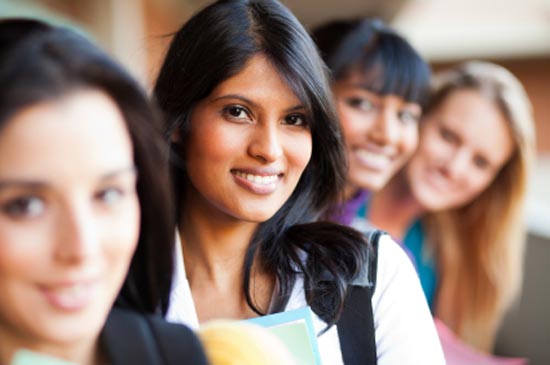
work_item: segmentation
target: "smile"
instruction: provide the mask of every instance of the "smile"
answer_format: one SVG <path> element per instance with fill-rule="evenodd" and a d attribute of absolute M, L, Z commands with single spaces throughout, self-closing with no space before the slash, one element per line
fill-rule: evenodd
<path fill-rule="evenodd" d="M 234 171 L 233 173 L 237 176 L 247 180 L 256 184 L 265 185 L 273 184 L 274 183 L 279 179 L 279 175 L 278 174 L 268 175 L 256 175 L 239 171 Z"/>
<path fill-rule="evenodd" d="M 392 158 L 386 155 L 379 153 L 374 153 L 370 151 L 363 149 L 356 149 L 354 152 L 357 161 L 362 165 L 367 168 L 375 170 L 383 170 L 389 167 L 392 162 Z"/>
<path fill-rule="evenodd" d="M 261 195 L 265 195 L 273 193 L 276 189 L 279 182 L 283 174 L 273 173 L 262 173 L 258 174 L 236 170 L 232 170 L 231 172 L 235 178 L 236 182 L 242 187 L 253 193 Z"/>
<path fill-rule="evenodd" d="M 46 299 L 51 305 L 59 310 L 71 312 L 80 310 L 87 306 L 91 301 L 95 294 L 96 286 L 97 288 L 96 282 L 84 282 L 82 283 L 67 284 L 51 286 L 45 286 L 41 287 L 41 290 Z"/>

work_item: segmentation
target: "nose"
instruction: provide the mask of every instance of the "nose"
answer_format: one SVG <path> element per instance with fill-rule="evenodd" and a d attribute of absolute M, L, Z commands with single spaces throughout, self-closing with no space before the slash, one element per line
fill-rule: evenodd
<path fill-rule="evenodd" d="M 275 121 L 271 123 L 259 123 L 254 128 L 249 146 L 249 154 L 256 159 L 260 160 L 263 162 L 273 162 L 280 158 L 283 153 L 283 148 L 279 129 L 278 128 L 279 123 Z"/>
<path fill-rule="evenodd" d="M 57 241 L 55 255 L 58 261 L 68 264 L 72 264 L 81 262 L 95 254 L 99 248 L 98 233 L 91 208 L 84 204 L 77 204 L 69 206 L 64 206 L 61 213 L 58 217 L 58 221 L 56 225 L 53 229 L 57 229 Z"/>
<path fill-rule="evenodd" d="M 385 107 L 377 113 L 375 118 L 370 138 L 374 140 L 377 144 L 382 145 L 390 145 L 395 143 L 399 137 L 399 128 L 398 124 L 399 122 L 396 113 L 392 108 Z"/>
<path fill-rule="evenodd" d="M 449 157 L 445 162 L 443 166 L 444 171 L 447 176 L 454 179 L 459 179 L 468 174 L 469 164 L 470 157 L 468 151 L 461 149 L 456 149 Z"/>

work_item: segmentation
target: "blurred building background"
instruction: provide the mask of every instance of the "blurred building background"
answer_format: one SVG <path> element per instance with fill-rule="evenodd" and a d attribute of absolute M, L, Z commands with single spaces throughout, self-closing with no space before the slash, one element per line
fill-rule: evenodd
<path fill-rule="evenodd" d="M 497 348 L 499 354 L 530 357 L 532 365 L 550 365 L 550 226 L 550 0 L 282 0 L 308 28 L 332 19 L 349 17 L 372 16 L 382 18 L 401 32 L 437 69 L 468 59 L 486 59 L 500 64 L 511 70 L 524 84 L 533 104 L 537 126 L 538 160 L 528 202 L 527 221 L 529 228 L 529 243 L 526 260 L 526 275 L 523 296 L 502 329 Z M 40 18 L 79 29 L 87 34 L 125 65 L 146 87 L 150 88 L 172 33 L 198 9 L 207 4 L 209 0 L 0 0 L 0 17 L 27 16 Z"/>

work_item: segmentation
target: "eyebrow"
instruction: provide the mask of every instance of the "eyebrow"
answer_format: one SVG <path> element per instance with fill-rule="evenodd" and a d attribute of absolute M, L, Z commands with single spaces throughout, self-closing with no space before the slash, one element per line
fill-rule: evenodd
<path fill-rule="evenodd" d="M 257 103 L 250 99 L 241 95 L 237 94 L 226 94 L 228 95 L 223 95 L 215 98 L 214 97 L 213 102 L 221 100 L 230 99 L 235 99 L 243 101 L 245 103 L 250 105 L 255 108 L 259 108 L 260 107 Z M 298 105 L 293 106 L 286 109 L 285 112 L 291 112 L 304 109 L 305 111 L 306 107 L 302 104 L 298 104 Z"/>
<path fill-rule="evenodd" d="M 33 189 L 40 189 L 45 187 L 49 185 L 47 182 L 38 180 L 26 179 L 17 179 L 19 178 L 11 179 L 0 179 L 0 190 L 12 187 L 26 188 Z M 111 179 L 121 175 L 129 174 L 133 174 L 137 173 L 137 168 L 133 165 L 131 166 L 117 169 L 106 173 L 101 175 L 98 180 L 102 181 Z"/>

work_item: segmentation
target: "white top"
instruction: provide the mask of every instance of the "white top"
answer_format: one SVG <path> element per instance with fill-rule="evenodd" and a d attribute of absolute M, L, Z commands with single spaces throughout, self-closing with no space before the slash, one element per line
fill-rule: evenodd
<path fill-rule="evenodd" d="M 445 364 L 444 357 L 434 324 L 426 302 L 416 273 L 409 259 L 401 248 L 387 235 L 382 235 L 379 245 L 376 288 L 372 300 L 372 304 L 374 315 L 375 337 L 379 365 L 404 365 L 408 364 L 437 365 Z M 176 265 L 170 305 L 167 315 L 167 321 L 185 324 L 197 330 L 199 324 L 184 266 L 181 246 L 178 239 L 176 251 Z M 337 328 L 334 326 L 318 338 L 319 349 L 323 365 L 343 365 Z M 301 277 L 296 282 L 286 309 L 292 310 L 307 306 Z M 313 319 L 315 329 L 318 333 L 327 326 L 315 313 Z"/>

